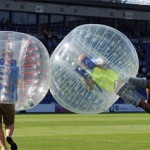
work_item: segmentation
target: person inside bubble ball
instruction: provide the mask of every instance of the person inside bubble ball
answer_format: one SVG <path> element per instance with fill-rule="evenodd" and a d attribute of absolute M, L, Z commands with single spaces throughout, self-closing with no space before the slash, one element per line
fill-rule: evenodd
<path fill-rule="evenodd" d="M 110 66 L 102 59 L 100 58 L 95 60 L 92 58 L 88 58 L 88 57 L 81 54 L 78 58 L 78 62 L 79 66 L 76 69 L 77 72 L 78 70 L 78 73 L 83 72 L 82 76 L 83 74 L 84 76 L 84 70 L 86 74 L 84 77 L 84 81 L 86 85 L 89 90 L 92 90 L 94 85 L 96 84 L 99 88 L 101 87 L 102 89 L 111 92 L 115 92 L 113 91 L 117 90 L 117 84 L 119 81 L 120 80 L 119 75 L 116 71 L 112 70 Z M 111 75 L 111 79 L 110 77 Z"/>
<path fill-rule="evenodd" d="M 82 54 L 78 56 L 78 65 L 75 69 L 78 74 L 83 77 L 85 84 L 89 90 L 93 90 L 94 86 L 99 87 L 100 91 L 105 90 L 106 90 L 109 92 L 114 92 L 115 90 L 115 84 L 118 80 L 119 82 L 119 74 L 113 70 L 111 68 L 103 59 L 94 60 L 93 58 L 90 58 Z M 145 110 L 146 112 L 150 113 L 150 80 L 149 80 L 145 78 L 133 77 L 129 79 L 117 93 L 123 100 L 138 107 L 138 106 Z M 137 89 L 146 89 L 147 97 L 147 99 L 138 92 L 135 90 L 139 90 Z"/>
<path fill-rule="evenodd" d="M 12 137 L 14 129 L 15 111 L 15 107 L 14 102 L 12 104 L 6 102 L 16 101 L 17 99 L 17 91 L 19 75 L 19 69 L 17 65 L 17 63 L 15 59 L 12 59 L 12 54 L 7 56 L 2 53 L 2 58 L 0 58 L 0 101 L 3 103 L 0 103 L 0 140 L 1 150 L 7 150 L 6 144 L 5 141 L 5 136 L 7 141 L 11 148 L 11 150 L 17 150 L 17 146 L 15 142 L 12 139 Z M 2 126 L 2 118 L 5 125 L 5 134 L 4 134 Z M 8 79 L 8 82 L 4 84 L 3 79 L 6 78 Z"/>

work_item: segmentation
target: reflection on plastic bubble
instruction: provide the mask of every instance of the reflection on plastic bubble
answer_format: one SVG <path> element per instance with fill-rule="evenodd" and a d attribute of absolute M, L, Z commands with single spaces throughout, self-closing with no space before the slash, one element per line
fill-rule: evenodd
<path fill-rule="evenodd" d="M 16 105 L 16 110 L 25 110 L 35 106 L 36 105 L 43 99 L 47 92 L 49 88 L 48 84 L 49 80 L 49 56 L 47 51 L 43 44 L 36 38 L 30 35 L 17 32 L 7 31 L 0 31 L 0 86 L 0 103 L 11 103 Z"/>

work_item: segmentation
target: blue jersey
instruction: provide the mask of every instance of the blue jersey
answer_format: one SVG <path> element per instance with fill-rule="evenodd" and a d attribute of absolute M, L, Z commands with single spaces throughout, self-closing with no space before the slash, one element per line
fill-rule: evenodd
<path fill-rule="evenodd" d="M 0 85 L 1 101 L 3 101 L 3 99 L 9 101 L 9 102 L 13 102 L 17 100 L 18 99 L 17 92 L 18 85 L 19 73 L 19 68 L 20 67 L 16 66 L 16 60 L 12 59 L 10 62 L 10 64 L 6 64 L 8 65 L 2 63 L 1 59 L 3 59 L 2 57 L 0 60 Z"/>
<path fill-rule="evenodd" d="M 10 100 L 17 100 L 18 99 L 17 92 L 18 85 L 19 73 L 19 67 L 15 66 L 11 66 L 10 68 L 10 72 L 8 78 L 8 94 L 7 95 L 9 99 L 10 97 Z"/>

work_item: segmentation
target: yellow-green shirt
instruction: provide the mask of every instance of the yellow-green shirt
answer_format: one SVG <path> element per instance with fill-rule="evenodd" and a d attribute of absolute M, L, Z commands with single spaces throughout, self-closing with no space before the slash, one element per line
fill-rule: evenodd
<path fill-rule="evenodd" d="M 112 92 L 113 92 L 115 85 L 115 81 L 119 79 L 119 75 L 116 71 L 109 69 L 101 69 L 96 67 L 91 71 L 89 72 L 91 73 L 89 73 L 96 84 L 101 88 L 107 91 Z"/>

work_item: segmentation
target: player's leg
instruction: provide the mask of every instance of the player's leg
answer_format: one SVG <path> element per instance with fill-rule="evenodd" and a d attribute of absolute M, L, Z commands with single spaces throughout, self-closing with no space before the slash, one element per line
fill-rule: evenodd
<path fill-rule="evenodd" d="M 0 122 L 0 140 L 1 150 L 7 150 L 6 144 L 5 141 L 5 136 L 2 128 L 2 124 Z"/>
<path fill-rule="evenodd" d="M 14 124 L 9 124 L 11 125 L 6 125 L 6 130 L 5 128 L 6 132 L 6 137 L 12 137 L 12 136 L 14 129 Z"/>
<path fill-rule="evenodd" d="M 123 92 L 123 91 L 118 93 L 119 96 L 125 101 L 136 106 L 136 107 L 140 107 L 146 111 L 146 112 L 150 113 L 150 106 L 145 100 L 147 99 L 145 98 L 139 93 L 135 90 L 134 89 L 130 89 L 128 90 L 127 90 Z"/>
<path fill-rule="evenodd" d="M 130 81 L 130 84 L 135 85 L 133 86 L 137 89 L 143 88 L 146 89 L 147 99 L 147 103 L 150 104 L 150 80 L 149 80 L 145 78 L 141 78 L 135 77 L 137 78 L 132 78 L 128 81 Z"/>
<path fill-rule="evenodd" d="M 147 100 L 148 104 L 150 104 L 150 80 L 147 80 L 146 88 Z"/>
<path fill-rule="evenodd" d="M 11 150 L 17 150 L 17 146 L 15 142 L 13 141 L 12 137 L 14 129 L 14 124 L 9 124 L 11 125 L 6 125 L 6 139 L 11 148 Z"/>
<path fill-rule="evenodd" d="M 5 129 L 6 135 L 6 139 L 11 148 L 11 150 L 17 150 L 17 146 L 15 142 L 12 140 L 12 136 L 14 131 L 14 126 L 15 112 L 15 106 L 12 104 L 6 104 L 5 106 L 4 104 L 5 112 L 4 119 Z"/>
<path fill-rule="evenodd" d="M 144 96 L 137 92 L 135 89 L 142 88 L 146 88 L 146 79 L 142 78 L 143 79 L 139 78 L 131 78 L 121 89 L 118 93 L 119 96 L 125 101 L 136 106 L 136 107 L 138 106 L 145 110 L 146 112 L 150 113 L 150 106 L 149 104 L 145 102 L 146 98 L 144 98 Z"/>
<path fill-rule="evenodd" d="M 146 99 L 141 99 L 141 100 L 138 106 L 145 110 L 147 113 L 150 113 L 150 105 L 144 100 Z"/>
<path fill-rule="evenodd" d="M 137 78 L 132 78 L 128 81 L 130 81 L 130 86 L 132 83 L 132 86 L 136 89 L 143 89 L 141 88 L 146 89 L 146 93 L 147 97 L 146 101 L 149 105 L 150 103 L 150 80 L 149 80 L 145 78 L 141 78 L 135 77 Z"/>
<path fill-rule="evenodd" d="M 2 126 L 2 110 L 1 109 L 2 105 L 0 105 L 0 142 L 1 150 L 7 150 L 5 141 L 5 137 Z"/>

